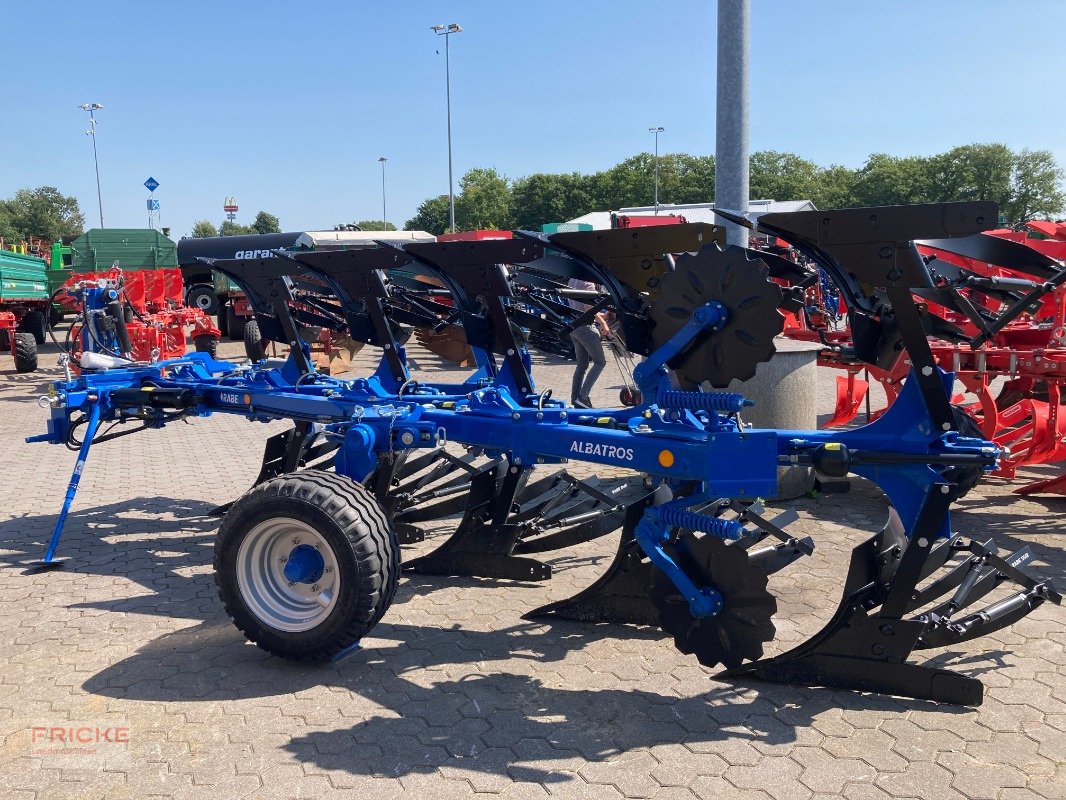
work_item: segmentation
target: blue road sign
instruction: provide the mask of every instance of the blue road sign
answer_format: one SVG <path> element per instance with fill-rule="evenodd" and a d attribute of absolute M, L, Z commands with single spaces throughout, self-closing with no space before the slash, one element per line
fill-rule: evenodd
<path fill-rule="evenodd" d="M 150 192 L 154 192 L 160 184 L 154 177 L 149 177 L 143 184 Z"/>
<path fill-rule="evenodd" d="M 147 201 L 147 209 L 150 211 L 160 211 L 160 200 L 153 198 L 149 198 Z"/>

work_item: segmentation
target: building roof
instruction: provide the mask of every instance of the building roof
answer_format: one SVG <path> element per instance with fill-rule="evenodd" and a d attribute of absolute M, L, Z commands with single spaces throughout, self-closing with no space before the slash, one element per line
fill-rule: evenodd
<path fill-rule="evenodd" d="M 704 222 L 718 225 L 720 221 L 713 213 L 714 203 L 697 203 L 695 204 L 660 204 L 658 208 L 659 215 L 682 215 L 689 222 Z M 753 220 L 765 213 L 783 213 L 799 211 L 818 210 L 811 200 L 797 200 L 779 201 L 762 199 L 749 201 L 748 218 Z M 611 225 L 610 219 L 611 211 L 598 211 L 586 214 L 573 219 L 568 222 L 591 224 L 595 230 L 609 229 Z M 619 208 L 614 212 L 620 215 L 641 216 L 653 216 L 656 210 L 654 206 Z"/>

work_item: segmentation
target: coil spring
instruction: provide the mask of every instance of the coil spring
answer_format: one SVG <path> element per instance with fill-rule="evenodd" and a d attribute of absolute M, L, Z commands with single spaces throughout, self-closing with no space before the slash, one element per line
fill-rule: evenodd
<path fill-rule="evenodd" d="M 727 392 L 699 392 L 676 390 L 668 390 L 660 393 L 658 400 L 658 405 L 663 408 L 674 410 L 702 410 L 721 413 L 738 413 L 745 407 L 754 404 L 739 393 Z"/>
<path fill-rule="evenodd" d="M 741 521 L 722 519 L 677 507 L 663 506 L 656 509 L 660 521 L 667 526 L 674 528 L 685 528 L 715 536 L 724 539 L 736 540 L 744 536 L 744 527 Z"/>

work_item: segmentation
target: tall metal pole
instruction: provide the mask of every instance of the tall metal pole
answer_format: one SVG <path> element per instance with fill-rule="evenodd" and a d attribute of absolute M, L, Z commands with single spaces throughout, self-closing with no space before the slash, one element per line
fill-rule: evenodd
<path fill-rule="evenodd" d="M 452 149 L 451 113 L 450 98 L 450 34 L 462 32 L 462 27 L 458 24 L 452 23 L 446 26 L 442 25 L 432 25 L 432 29 L 436 34 L 445 36 L 446 58 L 446 83 L 447 117 L 448 161 L 449 183 L 449 228 L 452 233 L 456 231 Z"/>
<path fill-rule="evenodd" d="M 102 197 L 96 138 L 96 125 L 94 111 L 97 109 L 103 108 L 102 104 L 94 103 L 88 103 L 78 106 L 89 112 L 90 120 L 90 130 L 85 133 L 91 137 L 92 141 L 96 179 L 98 198 L 98 205 L 100 221 L 100 227 L 104 228 L 104 221 L 102 207 Z"/>
<path fill-rule="evenodd" d="M 745 214 L 749 211 L 749 76 L 750 0 L 718 0 L 717 37 L 717 87 L 715 177 L 715 206 Z M 726 222 L 727 243 L 747 247 L 748 237 L 746 229 Z"/>
<path fill-rule="evenodd" d="M 659 214 L 659 162 L 658 139 L 659 133 L 664 132 L 665 128 L 661 126 L 648 128 L 654 135 L 654 197 L 655 215 Z"/>
<path fill-rule="evenodd" d="M 385 166 L 387 159 L 386 157 L 381 157 L 378 159 L 381 164 L 382 176 L 382 207 L 383 211 L 382 216 L 382 220 L 384 224 L 384 228 L 387 232 L 386 196 Z"/>
<path fill-rule="evenodd" d="M 449 224 L 451 233 L 456 233 L 455 216 L 452 143 L 450 92 L 450 32 L 444 36 L 446 40 L 446 86 L 447 108 L 447 131 L 448 153 L 449 195 Z"/>

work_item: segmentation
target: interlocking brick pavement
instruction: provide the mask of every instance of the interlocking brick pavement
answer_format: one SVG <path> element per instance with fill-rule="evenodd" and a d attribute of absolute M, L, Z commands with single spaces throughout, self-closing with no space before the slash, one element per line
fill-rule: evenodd
<path fill-rule="evenodd" d="M 247 644 L 225 616 L 216 595 L 209 565 L 217 520 L 206 515 L 210 507 L 236 498 L 252 482 L 265 437 L 284 428 L 215 415 L 95 447 L 63 541 L 66 571 L 26 576 L 19 564 L 42 553 L 75 457 L 62 447 L 24 444 L 23 437 L 43 430 L 45 414 L 34 401 L 56 369 L 16 376 L 8 356 L 0 356 L 0 440 L 6 467 L 0 489 L 0 798 L 400 798 L 799 798 L 1062 798 L 1066 796 L 1066 625 L 1062 611 L 1046 605 L 1021 623 L 992 637 L 934 653 L 931 661 L 982 677 L 989 689 L 980 709 L 746 681 L 723 684 L 654 629 L 524 622 L 522 612 L 583 589 L 610 563 L 614 536 L 552 556 L 555 578 L 541 585 L 405 575 L 393 606 L 360 651 L 338 664 L 312 666 L 284 663 Z M 802 519 L 793 528 L 816 538 L 817 554 L 770 579 L 780 607 L 775 653 L 817 630 L 836 603 L 850 548 L 880 525 L 886 508 L 877 490 L 857 480 L 851 493 L 796 501 Z M 1007 485 L 988 482 L 962 501 L 954 519 L 961 532 L 987 533 L 1005 547 L 1032 546 L 1040 572 L 1062 578 L 1060 519 L 1066 499 L 1013 497 Z M 128 727 L 129 745 L 106 747 L 71 764 L 31 753 L 32 728 L 77 725 Z M 540 359 L 537 379 L 566 396 L 570 367 Z M 411 362 L 422 378 L 451 377 L 433 356 L 415 352 Z M 619 379 L 609 368 L 596 392 L 598 403 L 616 399 Z M 832 375 L 823 374 L 818 404 L 824 413 L 832 407 Z M 241 346 L 226 343 L 222 353 L 236 357 Z"/>

